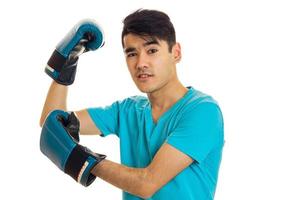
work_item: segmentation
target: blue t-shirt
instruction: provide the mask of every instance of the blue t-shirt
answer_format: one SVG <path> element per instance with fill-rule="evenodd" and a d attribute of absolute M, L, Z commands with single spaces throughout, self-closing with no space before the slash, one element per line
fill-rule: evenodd
<path fill-rule="evenodd" d="M 215 191 L 217 183 L 218 173 L 222 155 L 222 150 L 224 142 L 223 123 L 222 113 L 216 101 L 211 97 L 201 92 L 196 90 L 192 87 L 188 87 L 186 94 L 164 113 L 160 117 L 156 123 L 152 120 L 151 104 L 147 97 L 139 96 L 135 96 L 116 102 L 109 106 L 105 107 L 89 108 L 88 111 L 92 119 L 104 136 L 111 134 L 117 135 L 120 140 L 120 153 L 121 163 L 129 167 L 142 168 L 146 167 L 150 164 L 159 148 L 166 142 L 192 158 L 194 162 L 161 188 L 149 199 L 156 200 L 170 199 L 175 200 L 210 200 L 214 198 Z M 123 191 L 123 200 L 141 200 L 138 197 Z"/>

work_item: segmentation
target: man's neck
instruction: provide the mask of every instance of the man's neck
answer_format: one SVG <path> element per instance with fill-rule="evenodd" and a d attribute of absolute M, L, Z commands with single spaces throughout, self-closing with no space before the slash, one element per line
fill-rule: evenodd
<path fill-rule="evenodd" d="M 168 84 L 166 85 L 162 88 L 157 91 L 148 94 L 149 101 L 151 102 L 152 107 L 152 111 L 163 112 L 167 110 L 169 108 L 185 95 L 185 94 L 188 90 L 187 88 L 182 85 L 178 80 L 175 84 Z"/>

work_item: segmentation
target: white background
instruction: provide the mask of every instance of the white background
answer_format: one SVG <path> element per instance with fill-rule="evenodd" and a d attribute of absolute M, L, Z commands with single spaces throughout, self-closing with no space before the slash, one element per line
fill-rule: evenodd
<path fill-rule="evenodd" d="M 5 4 L 3 0 L 0 4 L 1 39 L 0 58 L 1 124 L 1 185 L 0 199 L 121 199 L 121 191 L 98 178 L 88 189 L 76 183 L 52 164 L 39 150 L 39 140 L 40 128 L 38 124 L 41 111 L 51 80 L 43 71 L 46 63 L 56 45 L 75 23 L 84 18 L 93 18 L 101 24 L 106 34 L 106 44 L 104 48 L 81 56 L 75 83 L 69 90 L 68 109 L 73 110 L 94 106 L 103 106 L 132 95 L 139 94 L 128 73 L 122 51 L 121 42 L 122 19 L 137 8 L 146 8 L 162 10 L 170 16 L 177 31 L 177 39 L 182 44 L 183 58 L 178 67 L 179 78 L 186 86 L 191 85 L 217 99 L 222 109 L 225 122 L 225 136 L 226 140 L 215 199 L 219 200 L 288 199 L 300 199 L 299 189 L 300 185 L 300 142 L 299 138 L 300 130 L 300 94 L 299 69 L 300 65 L 300 7 L 297 1 L 258 0 L 246 1 L 173 1 L 154 0 L 150 1 L 74 1 L 20 1 L 9 0 Z M 107 154 L 109 159 L 119 163 L 119 155 L 118 138 L 111 136 L 104 139 L 96 136 L 82 138 L 82 143 L 97 152 Z"/>

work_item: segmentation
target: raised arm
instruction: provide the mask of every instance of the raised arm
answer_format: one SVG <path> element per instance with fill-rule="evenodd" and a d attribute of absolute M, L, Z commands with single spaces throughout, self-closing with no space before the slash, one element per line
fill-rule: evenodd
<path fill-rule="evenodd" d="M 48 114 L 49 113 L 53 110 L 58 109 L 63 110 L 67 110 L 67 100 L 68 86 L 56 83 L 57 82 L 53 81 L 50 86 L 44 105 L 41 115 L 39 124 L 42 128 L 42 126 Z"/>
<path fill-rule="evenodd" d="M 63 85 L 59 84 L 54 81 L 53 81 L 49 89 L 44 105 L 43 110 L 41 114 L 40 121 L 40 126 L 42 127 L 45 120 L 47 116 L 51 111 L 56 110 L 62 110 L 67 111 L 67 100 L 68 86 Z M 89 115 L 86 109 L 82 109 L 84 110 L 76 111 L 75 113 L 80 122 L 80 134 L 85 135 L 100 135 L 102 134 L 96 126 Z"/>
<path fill-rule="evenodd" d="M 79 57 L 82 53 L 92 50 L 95 50 L 104 45 L 104 40 L 103 33 L 100 27 L 94 22 L 90 20 L 84 20 L 75 25 L 70 31 L 57 46 L 50 58 L 44 71 L 54 80 L 51 85 L 48 92 L 41 115 L 39 125 L 43 126 L 45 120 L 48 114 L 52 111 L 57 109 L 67 111 L 67 101 L 68 85 L 71 85 L 74 81 L 76 72 L 77 64 Z M 86 112 L 78 112 L 78 117 L 81 123 L 89 125 L 83 132 L 92 132 L 98 134 L 96 127 L 93 127 L 93 124 Z"/>

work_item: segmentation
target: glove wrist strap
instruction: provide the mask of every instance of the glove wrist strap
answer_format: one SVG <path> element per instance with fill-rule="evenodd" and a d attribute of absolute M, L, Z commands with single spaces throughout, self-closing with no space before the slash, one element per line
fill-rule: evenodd
<path fill-rule="evenodd" d="M 66 58 L 60 54 L 56 49 L 52 54 L 50 58 L 47 63 L 47 67 L 48 67 L 52 68 L 49 70 L 51 71 L 51 69 L 56 71 L 60 73 L 62 68 L 66 62 L 67 58 Z"/>
<path fill-rule="evenodd" d="M 105 155 L 97 154 L 92 154 L 88 152 L 90 152 L 87 148 L 80 145 L 76 145 L 70 154 L 70 155 L 66 163 L 64 172 L 68 174 L 75 180 L 79 182 L 81 182 L 81 178 L 80 177 L 85 170 L 90 170 L 98 163 L 102 161 L 106 157 Z M 81 183 L 86 186 L 87 186 L 91 184 L 94 181 L 96 177 L 88 171 L 88 176 L 86 180 L 86 183 Z M 92 157 L 92 162 L 91 160 Z"/>

